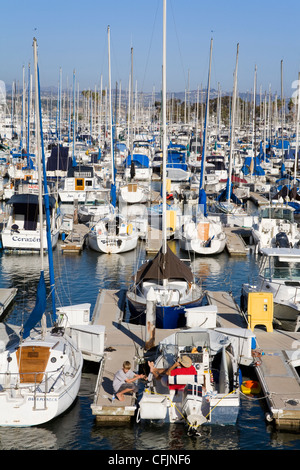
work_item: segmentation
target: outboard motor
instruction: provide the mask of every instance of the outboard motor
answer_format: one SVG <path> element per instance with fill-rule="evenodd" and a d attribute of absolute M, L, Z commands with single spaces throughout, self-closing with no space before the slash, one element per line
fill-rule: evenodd
<path fill-rule="evenodd" d="M 276 247 L 283 248 L 290 248 L 290 244 L 286 233 L 284 232 L 278 232 L 280 233 L 276 234 Z"/>

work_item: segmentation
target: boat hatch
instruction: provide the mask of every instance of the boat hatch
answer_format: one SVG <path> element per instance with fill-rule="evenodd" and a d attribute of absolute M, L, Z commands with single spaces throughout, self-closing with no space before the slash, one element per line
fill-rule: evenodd
<path fill-rule="evenodd" d="M 42 381 L 45 370 L 49 359 L 50 353 L 50 347 L 32 346 L 23 346 L 19 347 L 16 353 L 17 357 L 17 361 L 19 366 L 20 379 L 21 383 L 39 383 Z"/>

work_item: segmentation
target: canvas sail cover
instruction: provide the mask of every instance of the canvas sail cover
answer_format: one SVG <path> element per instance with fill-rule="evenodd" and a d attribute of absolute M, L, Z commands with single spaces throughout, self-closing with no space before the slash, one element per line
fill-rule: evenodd
<path fill-rule="evenodd" d="M 44 277 L 44 273 L 45 272 L 41 271 L 40 278 L 37 290 L 36 300 L 36 304 L 23 328 L 23 339 L 29 336 L 30 332 L 36 325 L 41 319 L 46 309 L 46 287 Z"/>
<path fill-rule="evenodd" d="M 53 171 L 57 170 L 66 171 L 72 166 L 72 158 L 68 156 L 69 148 L 70 147 L 67 147 L 59 146 L 59 151 L 57 146 L 53 146 L 51 150 L 51 154 L 47 161 L 46 170 L 47 171 Z"/>
<path fill-rule="evenodd" d="M 167 252 L 164 254 L 162 251 L 162 247 L 157 254 L 154 259 L 143 264 L 137 272 L 136 277 L 136 283 L 146 280 L 154 280 L 173 279 L 184 280 L 188 282 L 193 282 L 193 274 L 190 268 L 173 253 L 171 249 L 167 245 Z"/>

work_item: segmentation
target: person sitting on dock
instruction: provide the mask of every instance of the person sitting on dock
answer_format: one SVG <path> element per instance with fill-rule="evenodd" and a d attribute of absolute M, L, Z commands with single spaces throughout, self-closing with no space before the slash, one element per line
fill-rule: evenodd
<path fill-rule="evenodd" d="M 120 401 L 124 401 L 124 394 L 129 393 L 137 393 L 137 386 L 133 383 L 137 380 L 146 377 L 142 374 L 138 374 L 134 373 L 131 369 L 131 363 L 128 361 L 124 361 L 122 369 L 118 370 L 115 375 L 113 381 L 113 389 L 116 397 Z"/>

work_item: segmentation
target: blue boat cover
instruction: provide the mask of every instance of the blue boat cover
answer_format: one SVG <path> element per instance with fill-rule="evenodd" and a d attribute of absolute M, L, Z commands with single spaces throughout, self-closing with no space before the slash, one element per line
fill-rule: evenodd
<path fill-rule="evenodd" d="M 260 164 L 260 160 L 259 157 L 255 157 L 254 163 L 253 174 L 254 175 L 265 175 L 265 171 L 261 168 Z M 252 157 L 246 157 L 244 161 L 244 164 L 242 168 L 242 171 L 244 175 L 249 175 L 250 173 L 250 167 L 252 159 Z"/>
<path fill-rule="evenodd" d="M 41 271 L 40 278 L 37 290 L 36 302 L 35 306 L 30 315 L 23 328 L 23 337 L 24 339 L 29 336 L 30 332 L 41 319 L 46 309 L 46 287 L 44 277 L 44 273 L 45 272 Z"/>
<path fill-rule="evenodd" d="M 201 211 L 203 207 L 203 211 L 204 216 L 207 216 L 207 199 L 206 194 L 204 189 L 203 188 L 199 190 L 199 197 L 198 202 L 200 207 L 201 205 Z"/>
<path fill-rule="evenodd" d="M 129 154 L 125 161 L 125 166 L 128 167 L 131 165 L 131 161 L 133 161 L 137 167 L 140 167 L 149 168 L 149 159 L 147 155 L 143 154 L 133 154 L 132 156 L 130 155 Z"/>

